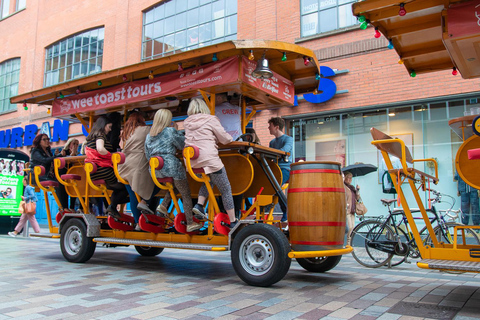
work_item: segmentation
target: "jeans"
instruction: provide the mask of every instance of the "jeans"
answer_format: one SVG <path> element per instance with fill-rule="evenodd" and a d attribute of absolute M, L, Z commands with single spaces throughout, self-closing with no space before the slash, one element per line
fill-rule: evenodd
<path fill-rule="evenodd" d="M 469 225 L 470 216 L 472 216 L 472 221 L 473 225 L 480 225 L 479 200 L 478 194 L 476 190 L 472 190 L 471 192 L 461 192 L 461 200 L 462 220 L 462 224 Z"/>
<path fill-rule="evenodd" d="M 283 168 L 281 168 L 282 176 L 282 184 L 280 185 L 284 185 L 287 181 L 288 182 L 290 175 L 290 170 Z M 286 204 L 284 205 L 280 200 L 280 203 L 279 203 L 283 214 L 281 219 L 282 221 L 287 220 L 287 208 Z"/>

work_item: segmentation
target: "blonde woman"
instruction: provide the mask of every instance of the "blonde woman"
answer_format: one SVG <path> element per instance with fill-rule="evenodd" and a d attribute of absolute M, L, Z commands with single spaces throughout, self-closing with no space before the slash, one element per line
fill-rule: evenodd
<path fill-rule="evenodd" d="M 67 142 L 64 147 L 64 149 L 67 157 L 68 156 L 77 156 L 78 154 L 78 150 L 79 142 L 77 139 L 73 138 L 69 138 L 67 141 Z"/>
<path fill-rule="evenodd" d="M 180 192 L 182 199 L 184 211 L 187 223 L 187 232 L 191 232 L 200 229 L 203 225 L 193 221 L 191 194 L 185 170 L 181 162 L 176 156 L 176 151 L 184 149 L 184 142 L 185 138 L 174 128 L 170 126 L 172 119 L 172 113 L 166 109 L 161 109 L 156 112 L 150 132 L 147 136 L 145 143 L 145 154 L 148 159 L 155 156 L 161 156 L 164 161 L 164 167 L 156 172 L 157 176 L 162 177 L 172 177 L 174 180 L 174 187 Z M 171 199 L 170 193 L 166 193 L 162 203 L 157 207 L 157 211 L 166 218 Z"/>
<path fill-rule="evenodd" d="M 223 205 L 230 219 L 230 227 L 233 227 L 237 222 L 235 215 L 234 205 L 231 188 L 224 165 L 221 160 L 218 154 L 217 143 L 226 144 L 232 142 L 232 138 L 225 130 L 216 116 L 211 115 L 208 107 L 202 99 L 194 98 L 190 103 L 187 113 L 189 117 L 184 121 L 185 133 L 185 144 L 199 147 L 200 152 L 199 157 L 191 162 L 193 168 L 203 168 L 205 172 L 210 178 L 212 186 L 216 185 L 221 192 Z M 198 202 L 193 209 L 194 214 L 205 215 L 204 209 L 204 205 L 208 196 L 208 190 L 204 184 L 199 191 Z"/>

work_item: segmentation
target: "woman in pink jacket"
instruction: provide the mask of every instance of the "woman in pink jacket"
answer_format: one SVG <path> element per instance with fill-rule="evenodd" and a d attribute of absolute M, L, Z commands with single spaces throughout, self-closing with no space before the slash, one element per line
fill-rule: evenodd
<path fill-rule="evenodd" d="M 190 103 L 187 113 L 189 117 L 184 121 L 185 135 L 185 145 L 197 146 L 200 150 L 199 157 L 191 162 L 193 168 L 203 168 L 205 172 L 210 178 L 212 186 L 216 185 L 222 194 L 222 199 L 224 207 L 230 219 L 230 227 L 233 227 L 237 222 L 235 216 L 233 199 L 230 185 L 225 168 L 218 154 L 217 144 L 227 144 L 232 142 L 232 137 L 225 131 L 218 118 L 210 114 L 210 110 L 204 101 L 198 98 L 194 98 Z M 192 211 L 197 215 L 205 217 L 204 205 L 208 196 L 208 190 L 204 184 L 199 191 L 198 203 L 194 207 Z"/>

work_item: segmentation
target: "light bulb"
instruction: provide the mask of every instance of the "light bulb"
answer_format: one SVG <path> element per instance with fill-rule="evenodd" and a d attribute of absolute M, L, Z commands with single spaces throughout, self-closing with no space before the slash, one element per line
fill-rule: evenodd
<path fill-rule="evenodd" d="M 360 25 L 360 29 L 364 30 L 367 29 L 368 25 L 368 22 L 366 21 L 362 22 Z"/>
<path fill-rule="evenodd" d="M 375 38 L 379 38 L 381 37 L 381 33 L 379 32 L 378 27 L 375 27 L 375 31 L 374 36 Z"/>
<path fill-rule="evenodd" d="M 455 66 L 454 68 L 453 66 L 452 75 L 456 76 L 458 73 L 458 72 Z"/>
<path fill-rule="evenodd" d="M 179 71 L 183 71 L 184 70 L 181 63 L 178 63 L 178 67 L 177 70 Z"/>
<path fill-rule="evenodd" d="M 151 70 L 148 76 L 148 77 L 151 81 L 154 77 L 152 72 Z"/>
<path fill-rule="evenodd" d="M 405 16 L 407 12 L 405 8 L 405 4 L 403 3 L 401 3 L 400 6 L 399 13 L 398 11 L 399 16 Z"/>
<path fill-rule="evenodd" d="M 361 24 L 362 23 L 366 21 L 366 17 L 362 15 L 358 17 L 358 20 Z"/>
<path fill-rule="evenodd" d="M 250 50 L 248 58 L 250 60 L 254 60 L 255 56 L 254 58 L 253 50 Z"/>
<path fill-rule="evenodd" d="M 387 45 L 388 49 L 393 49 L 394 48 L 393 43 L 393 42 L 390 38 L 389 42 L 388 47 Z"/>
<path fill-rule="evenodd" d="M 125 75 L 123 75 L 122 78 L 124 82 L 128 80 L 127 76 Z"/>
<path fill-rule="evenodd" d="M 416 77 L 416 73 L 413 69 L 410 73 L 410 75 L 412 78 Z"/>
<path fill-rule="evenodd" d="M 102 86 L 102 81 L 98 81 L 97 84 L 98 86 Z"/>
<path fill-rule="evenodd" d="M 308 65 L 310 62 L 310 58 L 305 56 L 303 57 L 304 59 L 304 65 L 307 66 L 308 66 Z"/>
<path fill-rule="evenodd" d="M 281 61 L 287 61 L 287 57 L 286 52 L 283 52 L 283 57 L 282 55 Z"/>
<path fill-rule="evenodd" d="M 216 53 L 214 53 L 212 59 L 213 63 L 214 62 L 218 61 L 218 58 Z"/>

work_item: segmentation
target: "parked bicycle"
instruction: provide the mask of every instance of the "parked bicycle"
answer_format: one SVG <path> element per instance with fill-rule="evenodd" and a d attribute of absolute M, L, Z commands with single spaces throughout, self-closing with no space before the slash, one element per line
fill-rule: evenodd
<path fill-rule="evenodd" d="M 392 266 L 396 266 L 406 261 L 408 257 L 413 258 L 419 258 L 420 256 L 418 249 L 408 224 L 407 219 L 403 210 L 398 208 L 392 210 L 390 207 L 396 200 L 381 199 L 381 201 L 387 208 L 389 213 L 386 218 L 381 217 L 365 220 L 356 226 L 352 232 L 351 244 L 354 249 L 352 254 L 356 261 L 364 266 L 374 268 L 386 265 Z M 453 210 L 455 203 L 455 199 L 449 195 L 443 194 L 437 191 L 428 189 L 435 197 L 431 200 L 431 208 L 426 210 L 431 224 L 435 226 L 433 230 L 436 237 L 439 242 L 448 243 L 453 243 L 455 238 L 454 227 L 462 225 L 456 222 L 460 210 Z M 476 233 L 471 228 L 465 228 L 464 232 L 466 244 L 480 244 L 480 240 Z M 446 196 L 453 200 L 449 209 L 445 210 L 437 210 L 434 204 L 442 202 L 442 196 Z M 425 225 L 419 232 L 424 245 L 434 246 L 426 226 Z M 420 209 L 411 209 L 412 213 L 419 213 Z M 459 242 L 463 241 L 463 234 L 455 235 L 462 238 Z"/>

